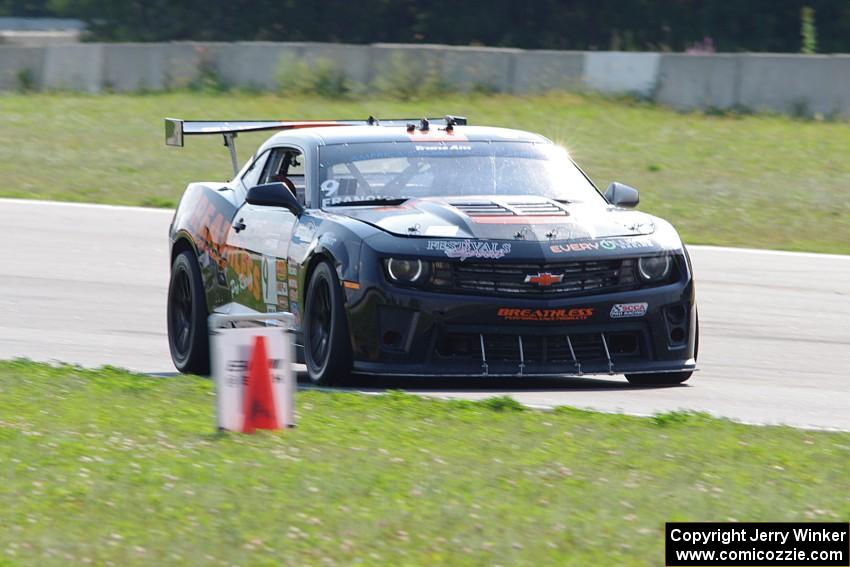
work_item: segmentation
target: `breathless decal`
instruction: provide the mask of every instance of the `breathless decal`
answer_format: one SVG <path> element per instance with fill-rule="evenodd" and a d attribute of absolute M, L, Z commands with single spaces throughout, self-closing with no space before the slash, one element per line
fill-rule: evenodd
<path fill-rule="evenodd" d="M 648 307 L 648 303 L 642 302 L 644 303 L 635 303 L 617 304 L 613 305 L 609 316 L 614 319 L 634 317 L 641 317 L 646 314 Z"/>
<path fill-rule="evenodd" d="M 499 259 L 505 256 L 511 252 L 511 243 L 503 243 L 467 240 L 439 240 L 435 241 L 428 241 L 425 248 L 430 251 L 443 251 L 447 257 L 459 259 L 464 262 L 467 258 L 489 259 Z"/>
<path fill-rule="evenodd" d="M 497 313 L 497 316 L 505 320 L 512 321 L 543 321 L 547 322 L 556 321 L 569 321 L 586 320 L 593 316 L 594 308 L 550 309 L 528 309 L 500 308 Z"/>

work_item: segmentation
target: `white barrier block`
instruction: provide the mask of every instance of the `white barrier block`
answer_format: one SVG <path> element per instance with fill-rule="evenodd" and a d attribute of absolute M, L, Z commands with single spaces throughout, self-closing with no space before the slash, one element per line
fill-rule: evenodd
<path fill-rule="evenodd" d="M 296 379 L 292 367 L 294 359 L 291 335 L 281 327 L 250 327 L 252 328 L 215 329 L 211 332 L 210 343 L 212 362 L 212 372 L 216 390 L 217 428 L 242 432 L 244 423 L 243 404 L 243 394 L 256 337 L 265 336 L 272 380 L 272 389 L 275 405 L 275 411 L 279 428 L 295 426 L 294 402 L 296 386 Z"/>

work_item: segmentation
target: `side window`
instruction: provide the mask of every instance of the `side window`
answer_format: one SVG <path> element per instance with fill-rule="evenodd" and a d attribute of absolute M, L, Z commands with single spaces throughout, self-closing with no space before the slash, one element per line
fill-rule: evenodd
<path fill-rule="evenodd" d="M 263 183 L 281 182 L 285 184 L 289 190 L 295 194 L 301 204 L 305 204 L 305 174 L 304 159 L 301 151 L 293 148 L 276 148 L 271 151 L 271 156 L 267 162 L 261 179 Z"/>
<path fill-rule="evenodd" d="M 263 172 L 265 163 L 270 153 L 269 151 L 266 151 L 254 161 L 250 167 L 244 174 L 242 178 L 242 183 L 246 190 L 260 184 L 259 181 L 260 177 Z"/>

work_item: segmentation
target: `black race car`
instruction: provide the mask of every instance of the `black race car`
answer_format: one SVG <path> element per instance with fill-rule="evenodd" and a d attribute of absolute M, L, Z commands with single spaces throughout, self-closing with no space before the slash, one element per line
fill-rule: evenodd
<path fill-rule="evenodd" d="M 639 203 L 637 190 L 614 182 L 603 196 L 563 149 L 539 135 L 511 129 L 467 126 L 465 118 L 448 116 L 441 119 L 423 120 L 193 122 L 166 118 L 166 143 L 182 147 L 185 135 L 220 134 L 231 152 L 235 175 L 231 182 L 199 182 L 188 185 L 170 227 L 171 277 L 168 298 L 168 334 L 174 365 L 182 372 L 206 373 L 209 369 L 208 314 L 289 312 L 296 316 L 296 355 L 306 364 L 312 382 L 337 384 L 353 373 L 404 376 L 515 376 L 622 374 L 637 384 L 672 384 L 687 381 L 696 365 L 698 325 L 692 269 L 686 250 L 674 228 L 664 220 L 631 210 Z M 278 130 L 239 170 L 234 143 L 237 132 Z"/>

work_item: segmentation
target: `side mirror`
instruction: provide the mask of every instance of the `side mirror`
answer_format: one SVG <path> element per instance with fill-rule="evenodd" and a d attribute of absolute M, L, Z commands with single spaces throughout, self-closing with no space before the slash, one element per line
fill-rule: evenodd
<path fill-rule="evenodd" d="M 261 206 L 281 207 L 287 209 L 298 217 L 304 210 L 304 208 L 284 183 L 276 182 L 256 186 L 248 190 L 246 200 L 249 204 Z"/>
<path fill-rule="evenodd" d="M 617 182 L 613 182 L 608 187 L 604 195 L 607 201 L 611 204 L 620 207 L 624 207 L 631 208 L 636 207 L 639 203 L 639 195 L 638 190 L 627 185 Z"/>

